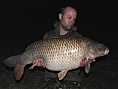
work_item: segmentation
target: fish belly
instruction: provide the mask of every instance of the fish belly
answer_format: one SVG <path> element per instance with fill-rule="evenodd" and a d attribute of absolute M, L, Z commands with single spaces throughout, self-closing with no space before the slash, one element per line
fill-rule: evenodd
<path fill-rule="evenodd" d="M 55 71 L 68 70 L 75 69 L 79 67 L 80 65 L 80 60 L 81 62 L 80 58 L 76 57 L 77 58 L 73 58 L 69 56 L 70 57 L 64 56 L 62 58 L 60 57 L 56 58 L 54 57 L 51 59 L 46 59 L 45 64 L 46 68 L 50 70 Z"/>

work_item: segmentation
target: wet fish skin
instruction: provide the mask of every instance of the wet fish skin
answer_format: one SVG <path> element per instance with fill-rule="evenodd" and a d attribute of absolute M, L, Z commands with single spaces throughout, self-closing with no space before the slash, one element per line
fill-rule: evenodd
<path fill-rule="evenodd" d="M 58 73 L 59 80 L 62 80 L 68 71 L 69 70 L 75 69 L 79 67 L 81 67 L 80 63 L 84 57 L 85 58 L 88 60 L 86 60 L 87 62 L 85 66 L 85 71 L 88 73 L 90 70 L 90 64 L 89 59 L 95 59 L 97 57 L 103 56 L 108 54 L 109 52 L 109 48 L 100 43 L 96 42 L 91 39 L 85 37 L 77 38 L 69 37 L 67 38 L 53 38 L 45 40 L 38 41 L 28 46 L 23 53 L 15 56 L 10 57 L 4 61 L 4 64 L 9 67 L 15 67 L 14 70 L 14 76 L 16 80 L 20 80 L 24 72 L 24 68 L 27 64 L 31 64 L 34 61 L 41 59 L 43 59 L 43 62 L 46 68 L 53 71 L 62 71 Z"/>

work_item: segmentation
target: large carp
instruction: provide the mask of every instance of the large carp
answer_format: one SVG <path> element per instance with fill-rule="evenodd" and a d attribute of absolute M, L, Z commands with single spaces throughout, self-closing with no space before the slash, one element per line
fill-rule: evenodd
<path fill-rule="evenodd" d="M 49 70 L 55 71 L 59 71 L 58 76 L 59 80 L 62 80 L 65 76 L 69 70 L 75 69 L 79 67 L 84 67 L 85 65 L 85 72 L 88 73 L 89 73 L 90 69 L 90 63 L 97 57 L 104 56 L 102 55 L 107 55 L 109 52 L 109 48 L 100 43 L 94 41 L 88 38 L 84 37 L 78 38 L 69 37 L 67 38 L 53 38 L 45 40 L 41 40 L 34 43 L 28 46 L 22 54 L 17 55 L 7 58 L 4 62 L 5 65 L 9 67 L 15 67 L 14 70 L 14 76 L 16 80 L 20 80 L 24 72 L 24 69 L 27 64 L 29 64 L 33 63 L 33 65 L 29 68 L 32 69 L 33 69 L 34 66 L 41 66 L 46 68 Z"/>

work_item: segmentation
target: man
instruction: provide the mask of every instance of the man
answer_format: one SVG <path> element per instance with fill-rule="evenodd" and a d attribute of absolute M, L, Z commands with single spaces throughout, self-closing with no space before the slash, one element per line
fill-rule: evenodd
<path fill-rule="evenodd" d="M 77 12 L 73 7 L 69 6 L 68 6 L 64 8 L 61 8 L 61 10 L 58 17 L 59 17 L 59 21 L 54 24 L 55 28 L 54 30 L 50 31 L 45 34 L 43 39 L 47 39 L 57 37 L 81 37 L 82 35 L 77 32 L 76 33 L 77 28 L 78 27 L 74 26 L 76 18 L 77 18 Z M 79 76 L 78 77 L 79 70 L 77 69 L 75 70 L 69 71 L 66 76 L 62 81 L 58 81 L 56 72 L 51 72 L 53 71 L 46 70 L 44 74 L 44 80 L 45 84 L 43 89 L 82 89 L 80 84 L 81 82 L 81 80 Z"/>

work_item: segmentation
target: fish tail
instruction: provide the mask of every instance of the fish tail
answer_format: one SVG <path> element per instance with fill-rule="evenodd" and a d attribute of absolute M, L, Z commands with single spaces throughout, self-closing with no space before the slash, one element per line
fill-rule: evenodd
<path fill-rule="evenodd" d="M 3 61 L 3 64 L 8 67 L 15 67 L 17 63 L 20 59 L 20 55 L 16 55 L 11 57 L 10 57 Z"/>
<path fill-rule="evenodd" d="M 8 67 L 14 67 L 14 69 L 13 73 L 14 77 L 16 80 L 20 80 L 24 72 L 25 65 L 21 64 L 20 61 L 20 55 L 16 55 L 8 58 L 4 61 L 3 62 L 4 65 Z"/>

